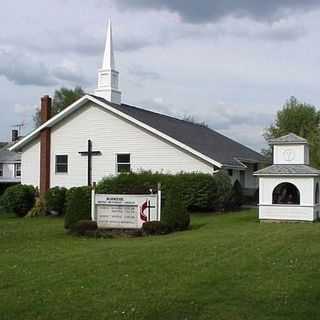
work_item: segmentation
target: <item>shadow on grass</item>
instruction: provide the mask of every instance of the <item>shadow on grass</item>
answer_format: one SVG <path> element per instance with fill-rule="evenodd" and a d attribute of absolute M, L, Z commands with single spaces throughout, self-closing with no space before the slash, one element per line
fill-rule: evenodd
<path fill-rule="evenodd" d="M 190 231 L 194 230 L 198 230 L 207 225 L 207 223 L 194 223 L 193 225 L 192 223 L 188 230 Z"/>

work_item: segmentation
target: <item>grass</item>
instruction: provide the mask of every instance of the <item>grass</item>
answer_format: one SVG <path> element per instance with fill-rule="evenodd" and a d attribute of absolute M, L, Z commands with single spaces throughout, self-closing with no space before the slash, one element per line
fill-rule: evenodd
<path fill-rule="evenodd" d="M 320 224 L 258 224 L 255 210 L 245 212 L 218 216 L 194 215 L 192 219 L 193 230 L 159 237 L 110 239 L 88 239 L 69 236 L 64 233 L 62 219 L 50 218 L 18 219 L 8 215 L 0 215 L 0 319 L 33 319 L 167 319 L 225 319 L 229 320 L 246 319 L 320 319 Z"/>

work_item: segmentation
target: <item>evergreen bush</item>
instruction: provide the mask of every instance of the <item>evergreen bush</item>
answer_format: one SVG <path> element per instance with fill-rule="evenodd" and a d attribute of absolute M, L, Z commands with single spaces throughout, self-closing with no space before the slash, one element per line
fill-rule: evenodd
<path fill-rule="evenodd" d="M 227 208 L 229 210 L 237 210 L 240 208 L 244 201 L 244 199 L 242 187 L 239 181 L 237 180 L 236 180 L 232 188 L 232 189 L 228 203 Z"/>
<path fill-rule="evenodd" d="M 0 197 L 3 195 L 7 188 L 15 185 L 18 185 L 18 183 L 1 183 L 0 186 Z"/>
<path fill-rule="evenodd" d="M 25 216 L 29 211 L 34 206 L 35 202 L 36 191 L 34 187 L 29 185 L 15 185 L 7 188 L 3 195 L 1 197 L 0 202 L 1 204 L 7 212 L 11 212 L 16 214 L 16 216 L 21 217 Z"/>
<path fill-rule="evenodd" d="M 164 195 L 171 187 L 177 187 L 181 192 L 181 196 L 189 211 L 214 211 L 223 210 L 226 206 L 229 199 L 232 187 L 229 177 L 223 172 L 214 174 L 192 173 L 182 173 L 175 175 L 146 172 L 122 174 L 117 176 L 107 177 L 100 181 L 97 185 L 96 193 L 133 194 L 142 194 L 149 193 L 151 188 L 155 192 L 157 189 L 157 183 L 160 182 Z"/>
<path fill-rule="evenodd" d="M 163 208 L 161 214 L 161 223 L 170 231 L 181 230 L 185 230 L 189 227 L 190 221 L 190 216 L 187 210 L 186 205 L 183 199 L 182 195 L 176 187 L 172 187 L 166 194 Z"/>
<path fill-rule="evenodd" d="M 81 220 L 91 220 L 91 191 L 90 187 L 85 186 L 81 187 L 75 187 L 68 190 L 66 194 L 66 211 L 65 215 L 64 224 L 65 228 L 68 229 L 77 222 Z"/>
<path fill-rule="evenodd" d="M 67 189 L 63 187 L 53 187 L 46 192 L 44 197 L 46 210 L 49 213 L 58 215 L 62 215 L 65 213 L 66 199 L 66 195 Z"/>

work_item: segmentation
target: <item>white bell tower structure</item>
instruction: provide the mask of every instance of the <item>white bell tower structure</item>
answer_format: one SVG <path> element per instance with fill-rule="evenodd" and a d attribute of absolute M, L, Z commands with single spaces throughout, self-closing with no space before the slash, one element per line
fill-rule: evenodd
<path fill-rule="evenodd" d="M 108 24 L 106 41 L 104 55 L 102 67 L 98 72 L 98 86 L 94 93 L 95 95 L 103 98 L 113 103 L 117 104 L 121 104 L 121 92 L 119 89 L 119 72 L 115 68 L 115 63 L 113 47 L 112 34 L 112 30 L 111 21 L 109 18 Z"/>

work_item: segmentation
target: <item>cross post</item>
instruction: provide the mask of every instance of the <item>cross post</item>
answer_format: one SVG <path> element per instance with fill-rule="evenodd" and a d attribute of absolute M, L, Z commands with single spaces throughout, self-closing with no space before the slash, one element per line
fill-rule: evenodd
<path fill-rule="evenodd" d="M 88 143 L 87 151 L 81 152 L 78 153 L 82 155 L 83 156 L 87 156 L 88 158 L 87 178 L 88 186 L 91 186 L 92 182 L 92 156 L 102 155 L 100 151 L 92 151 L 92 142 L 89 138 Z"/>

